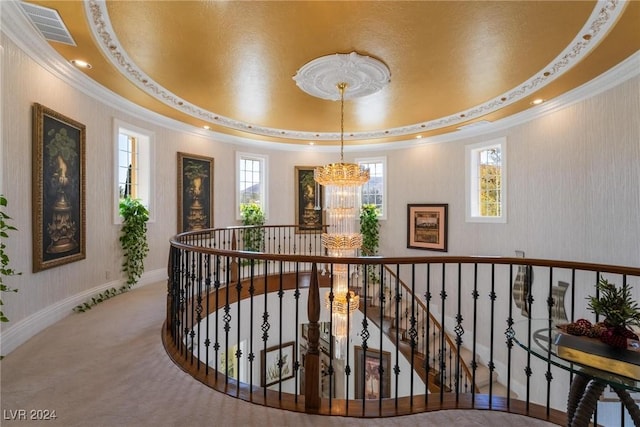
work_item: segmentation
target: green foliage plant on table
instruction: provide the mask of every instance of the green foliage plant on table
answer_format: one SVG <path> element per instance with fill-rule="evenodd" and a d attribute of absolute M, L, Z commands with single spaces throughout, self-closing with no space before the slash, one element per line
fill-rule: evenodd
<path fill-rule="evenodd" d="M 4 195 L 0 195 L 0 222 L 0 249 L 0 292 L 17 292 L 17 289 L 14 289 L 8 286 L 4 283 L 4 278 L 22 274 L 9 266 L 10 260 L 6 252 L 6 248 L 5 239 L 9 238 L 8 231 L 17 231 L 17 229 L 6 221 L 13 219 L 4 211 L 8 204 L 6 197 Z M 9 320 L 0 309 L 0 322 L 9 322 Z M 0 297 L 0 306 L 4 305 L 3 301 Z"/>
<path fill-rule="evenodd" d="M 260 227 L 265 224 L 265 215 L 261 207 L 258 203 L 243 203 L 241 206 L 241 212 L 242 224 L 245 226 L 256 226 L 256 228 L 245 229 L 243 236 L 243 246 L 245 251 L 259 252 L 263 250 L 264 246 L 264 230 Z"/>
<path fill-rule="evenodd" d="M 99 294 L 83 304 L 75 307 L 74 311 L 79 312 L 83 312 L 100 303 L 116 295 L 126 292 L 137 283 L 144 271 L 144 259 L 149 251 L 147 239 L 147 223 L 149 219 L 149 213 L 146 207 L 138 199 L 125 198 L 120 201 L 119 208 L 119 212 L 123 219 L 121 231 L 121 235 L 119 239 L 123 253 L 124 260 L 122 266 L 122 270 L 125 274 L 127 278 L 126 284 L 118 289 L 111 288 Z"/>
<path fill-rule="evenodd" d="M 638 337 L 630 327 L 635 326 L 640 326 L 640 308 L 631 293 L 631 286 L 625 283 L 620 288 L 601 277 L 597 285 L 598 292 L 597 296 L 587 296 L 589 310 L 603 320 L 594 324 L 583 318 L 564 326 L 565 332 L 575 335 L 596 338 L 614 348 L 627 349 L 627 339 L 638 340 Z"/>
<path fill-rule="evenodd" d="M 364 256 L 376 256 L 378 253 L 380 234 L 379 211 L 376 205 L 372 204 L 365 204 L 361 206 L 360 217 L 360 231 L 363 240 L 361 250 L 361 254 Z M 376 266 L 372 265 L 368 265 L 366 268 L 368 279 L 368 283 L 375 284 L 379 283 L 378 275 L 376 273 Z"/>

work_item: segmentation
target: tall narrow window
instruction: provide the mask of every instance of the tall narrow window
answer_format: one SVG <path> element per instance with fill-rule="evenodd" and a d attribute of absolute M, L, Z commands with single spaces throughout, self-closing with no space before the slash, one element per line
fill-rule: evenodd
<path fill-rule="evenodd" d="M 121 223 L 118 208 L 120 200 L 129 197 L 141 200 L 150 213 L 150 221 L 155 220 L 153 189 L 153 181 L 151 168 L 153 152 L 152 147 L 153 133 L 115 119 L 114 124 L 115 152 L 115 176 L 116 186 L 114 197 L 114 223 Z"/>
<path fill-rule="evenodd" d="M 356 159 L 356 163 L 365 168 L 368 168 L 370 172 L 370 179 L 362 188 L 362 204 L 372 204 L 376 205 L 379 211 L 379 218 L 383 220 L 387 218 L 386 211 L 386 192 L 387 186 L 386 157 L 377 157 L 373 158 L 368 158 Z"/>
<path fill-rule="evenodd" d="M 237 159 L 237 198 L 238 202 L 236 218 L 240 220 L 240 205 L 250 203 L 257 203 L 261 208 L 267 217 L 267 201 L 267 157 L 259 155 L 238 152 L 236 155 Z"/>
<path fill-rule="evenodd" d="M 467 192 L 467 222 L 506 222 L 506 138 L 502 138 L 483 143 L 466 146 Z"/>

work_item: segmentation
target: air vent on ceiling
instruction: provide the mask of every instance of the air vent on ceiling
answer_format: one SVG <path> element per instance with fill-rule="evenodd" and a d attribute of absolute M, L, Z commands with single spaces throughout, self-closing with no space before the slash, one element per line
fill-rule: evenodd
<path fill-rule="evenodd" d="M 57 11 L 55 10 L 28 3 L 22 2 L 20 4 L 30 20 L 46 40 L 62 43 L 74 46 L 76 46 L 76 44 Z"/>

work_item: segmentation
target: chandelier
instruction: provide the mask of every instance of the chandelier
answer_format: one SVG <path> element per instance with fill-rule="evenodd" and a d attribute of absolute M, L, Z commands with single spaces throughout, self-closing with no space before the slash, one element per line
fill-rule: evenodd
<path fill-rule="evenodd" d="M 369 170 L 361 167 L 357 164 L 344 162 L 344 98 L 351 99 L 368 95 L 379 91 L 389 82 L 390 74 L 386 65 L 377 59 L 352 52 L 348 54 L 337 54 L 320 57 L 304 65 L 293 78 L 300 89 L 313 96 L 324 99 L 337 100 L 339 95 L 341 116 L 340 129 L 340 162 L 318 167 L 314 169 L 314 178 L 317 184 L 324 187 L 327 230 L 321 237 L 321 242 L 328 255 L 337 258 L 357 256 L 362 244 L 362 236 L 359 231 L 359 217 L 361 205 L 361 187 L 370 180 Z M 359 308 L 359 296 L 349 288 L 349 265 L 337 263 L 332 268 L 332 290 L 325 294 L 325 305 L 331 314 L 332 332 L 337 344 L 334 350 L 334 358 L 342 359 L 342 352 L 348 333 L 349 319 L 353 312 Z"/>
<path fill-rule="evenodd" d="M 341 153 L 340 162 L 318 167 L 314 170 L 314 180 L 325 189 L 325 206 L 328 229 L 322 234 L 321 239 L 322 246 L 326 248 L 328 256 L 339 257 L 355 257 L 362 244 L 362 236 L 356 227 L 361 204 L 361 186 L 370 180 L 369 169 L 364 169 L 353 163 L 344 163 L 344 94 L 347 84 L 341 81 L 337 86 L 340 93 L 341 109 Z M 332 316 L 332 332 L 336 340 L 335 357 L 340 359 L 342 349 L 348 333 L 349 317 L 353 312 L 359 308 L 359 296 L 349 289 L 348 285 L 349 277 L 349 267 L 345 264 L 334 264 L 332 273 L 333 283 L 332 291 L 327 292 L 325 296 L 325 304 Z"/>

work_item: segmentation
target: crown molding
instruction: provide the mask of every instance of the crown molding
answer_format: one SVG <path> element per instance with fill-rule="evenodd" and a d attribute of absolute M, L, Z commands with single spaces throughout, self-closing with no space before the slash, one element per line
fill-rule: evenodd
<path fill-rule="evenodd" d="M 319 145 L 307 145 L 296 143 L 274 142 L 230 135 L 197 127 L 166 117 L 133 103 L 92 80 L 57 53 L 40 35 L 32 26 L 21 9 L 18 0 L 0 1 L 0 30 L 34 61 L 50 73 L 81 92 L 125 114 L 156 125 L 177 131 L 195 135 L 219 142 L 274 150 L 329 152 L 335 151 L 335 146 Z M 640 50 L 621 63 L 601 75 L 577 88 L 541 105 L 485 125 L 418 140 L 414 138 L 388 143 L 352 144 L 345 147 L 345 151 L 358 152 L 400 149 L 425 144 L 451 142 L 472 137 L 501 131 L 557 111 L 575 103 L 594 96 L 640 74 Z"/>

